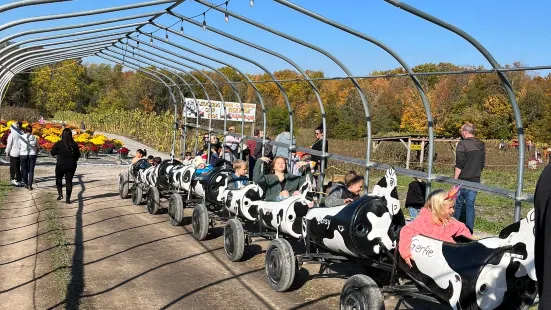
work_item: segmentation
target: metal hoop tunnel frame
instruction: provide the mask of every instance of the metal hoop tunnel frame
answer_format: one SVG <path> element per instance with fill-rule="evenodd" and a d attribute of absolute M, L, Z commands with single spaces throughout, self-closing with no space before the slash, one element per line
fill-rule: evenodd
<path fill-rule="evenodd" d="M 174 108 L 175 131 L 173 132 L 171 158 L 174 158 L 177 124 L 178 104 L 171 87 L 176 87 L 182 101 L 182 154 L 186 149 L 187 128 L 195 127 L 195 150 L 197 150 L 199 128 L 208 130 L 209 136 L 214 132 L 221 132 L 226 135 L 240 136 L 235 133 L 228 133 L 226 104 L 219 86 L 229 84 L 241 107 L 241 144 L 244 137 L 244 109 L 243 102 L 235 85 L 244 84 L 252 87 L 262 108 L 263 132 L 267 130 L 267 112 L 262 95 L 255 84 L 268 82 L 276 85 L 282 94 L 287 108 L 291 135 L 294 136 L 294 113 L 286 92 L 281 83 L 288 80 L 279 80 L 262 64 L 255 60 L 176 31 L 154 21 L 160 16 L 171 15 L 180 20 L 200 27 L 204 25 L 173 11 L 185 0 L 159 0 L 89 11 L 25 18 L 0 25 L 0 31 L 28 23 L 102 14 L 170 3 L 167 9 L 143 14 L 129 15 L 93 22 L 23 31 L 0 39 L 0 44 L 28 35 L 83 28 L 148 17 L 148 21 L 62 34 L 46 36 L 15 42 L 0 49 L 0 94 L 3 94 L 9 81 L 17 74 L 30 68 L 69 59 L 76 59 L 93 55 L 115 63 L 120 63 L 129 68 L 153 77 L 168 88 Z M 426 173 L 395 167 L 397 173 L 428 179 L 427 194 L 430 190 L 430 183 L 434 181 L 462 185 L 466 188 L 482 191 L 514 199 L 514 221 L 520 220 L 522 201 L 533 202 L 533 196 L 523 192 L 525 148 L 519 147 L 516 191 L 512 191 L 437 175 L 432 175 L 434 147 L 434 137 L 432 117 L 427 97 L 417 78 L 418 75 L 464 74 L 469 72 L 444 72 L 414 73 L 400 56 L 383 43 L 363 33 L 294 4 L 286 0 L 273 0 L 277 3 L 352 35 L 377 45 L 397 60 L 407 73 L 391 76 L 406 76 L 411 79 L 421 98 L 427 119 L 429 144 Z M 369 169 L 386 169 L 388 165 L 371 161 L 372 143 L 371 117 L 366 96 L 356 79 L 366 77 L 355 77 L 339 59 L 321 48 L 250 19 L 203 0 L 194 0 L 198 3 L 268 32 L 319 52 L 337 64 L 347 75 L 341 79 L 349 79 L 358 92 L 364 108 L 367 132 L 366 160 L 325 152 L 326 139 L 324 139 L 321 153 L 308 148 L 297 147 L 292 139 L 288 146 L 290 152 L 297 150 L 306 151 L 322 157 L 320 180 L 323 182 L 325 172 L 324 164 L 329 158 L 366 167 L 366 179 L 369 180 Z M 503 69 L 488 50 L 465 31 L 409 5 L 397 0 L 384 0 L 386 2 L 459 35 L 477 49 L 488 61 L 494 70 L 477 70 L 472 73 L 496 73 L 503 84 L 512 106 L 520 145 L 524 145 L 525 139 L 520 110 L 515 98 L 512 86 L 504 71 L 549 69 L 549 66 L 508 69 Z M 140 29 L 148 24 L 166 32 L 256 65 L 270 77 L 269 81 L 253 81 L 234 65 L 156 36 Z M 199 85 L 212 110 L 211 100 L 206 87 L 211 83 L 221 99 L 224 112 L 224 130 L 212 128 L 212 116 L 207 129 L 200 125 L 199 106 L 192 85 Z M 205 29 L 218 35 L 284 60 L 298 71 L 304 78 L 289 81 L 306 81 L 316 96 L 321 113 L 324 132 L 327 136 L 326 115 L 321 97 L 313 81 L 332 78 L 311 79 L 303 69 L 286 56 L 250 41 L 245 40 L 210 26 Z M 243 76 L 245 81 L 232 81 L 224 74 L 212 66 L 138 39 L 143 35 L 206 59 L 228 66 Z M 169 74 L 174 74 L 189 90 L 194 100 L 197 115 L 195 124 L 188 124 L 184 92 Z M 27 0 L 0 6 L 0 13 L 26 6 L 63 2 L 68 0 Z M 78 43 L 73 45 L 71 40 L 51 42 L 28 46 L 29 43 L 81 36 L 87 34 L 94 36 L 78 38 Z M 208 69 L 222 77 L 223 82 L 216 82 L 206 73 L 187 63 L 193 63 Z M 188 68 L 205 77 L 210 83 L 202 83 L 192 74 L 174 65 Z M 284 144 L 266 140 L 264 135 L 261 140 L 263 149 L 268 144 L 284 146 Z M 103 32 L 134 27 L 138 28 L 108 34 Z M 182 73 L 191 77 L 197 83 L 190 83 L 182 77 Z M 141 63 L 153 66 L 153 68 L 143 68 Z M 145 50 L 140 44 L 156 51 Z M 132 48 L 132 56 L 129 55 L 128 47 Z M 135 41 L 136 45 L 129 44 L 129 40 Z M 178 60 L 163 55 L 175 56 Z M 171 64 L 156 59 L 165 59 Z M 160 69 L 159 65 L 171 69 Z M 44 48 L 58 45 L 63 47 Z M 210 138 L 208 154 L 210 158 Z M 103 38 L 103 40 L 86 42 Z M 139 55 L 134 55 L 136 49 Z"/>

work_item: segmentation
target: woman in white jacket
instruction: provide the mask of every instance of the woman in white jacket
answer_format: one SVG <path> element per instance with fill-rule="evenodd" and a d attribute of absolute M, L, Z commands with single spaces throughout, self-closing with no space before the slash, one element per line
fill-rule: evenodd
<path fill-rule="evenodd" d="M 12 185 L 19 186 L 21 182 L 20 164 L 19 149 L 19 141 L 21 125 L 21 122 L 17 122 L 12 124 L 10 130 L 11 131 L 8 137 L 6 151 L 6 156 L 9 156 L 10 164 L 10 178 Z"/>
<path fill-rule="evenodd" d="M 24 184 L 27 189 L 32 190 L 34 189 L 32 187 L 34 175 L 34 170 L 36 162 L 38 149 L 38 141 L 36 137 L 32 134 L 32 128 L 30 125 L 23 129 L 24 133 L 20 136 L 19 143 L 19 154 L 21 162 L 21 166 L 22 178 Z"/>

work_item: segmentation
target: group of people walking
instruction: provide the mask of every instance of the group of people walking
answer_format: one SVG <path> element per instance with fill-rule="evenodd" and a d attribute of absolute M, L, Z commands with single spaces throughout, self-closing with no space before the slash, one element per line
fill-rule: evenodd
<path fill-rule="evenodd" d="M 30 126 L 23 127 L 21 122 L 17 122 L 11 125 L 9 137 L 7 135 L 6 154 L 9 158 L 10 164 L 10 180 L 13 185 L 18 186 L 25 186 L 28 190 L 33 190 L 34 171 L 38 150 L 38 140 L 32 133 L 32 127 Z"/>
<path fill-rule="evenodd" d="M 11 126 L 9 135 L 6 138 L 6 154 L 9 158 L 10 166 L 10 182 L 15 186 L 23 186 L 29 190 L 33 191 L 34 173 L 35 167 L 39 150 L 38 138 L 32 134 L 32 125 L 23 126 L 22 122 L 15 122 Z M 56 157 L 55 178 L 58 195 L 57 200 L 61 200 L 64 198 L 62 190 L 63 177 L 66 181 L 66 189 L 65 200 L 67 204 L 71 203 L 72 186 L 72 182 L 77 166 L 77 162 L 81 155 L 78 144 L 74 141 L 71 129 L 66 128 L 62 131 L 61 140 L 55 143 L 50 152 L 52 156 Z"/>

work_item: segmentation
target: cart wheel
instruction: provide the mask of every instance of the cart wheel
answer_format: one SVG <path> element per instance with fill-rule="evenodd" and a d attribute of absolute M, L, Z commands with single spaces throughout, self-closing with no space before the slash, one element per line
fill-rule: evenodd
<path fill-rule="evenodd" d="M 143 191 L 142 187 L 135 183 L 132 187 L 131 192 L 132 203 L 135 205 L 140 205 L 142 204 L 143 196 Z"/>
<path fill-rule="evenodd" d="M 209 217 L 207 208 L 202 204 L 197 204 L 194 209 L 192 217 L 192 223 L 193 233 L 194 237 L 198 240 L 204 240 L 208 233 Z"/>
<path fill-rule="evenodd" d="M 241 222 L 236 219 L 230 219 L 227 223 L 224 229 L 224 247 L 226 255 L 232 262 L 238 261 L 242 258 L 244 250 L 245 242 L 245 236 L 243 228 Z"/>
<path fill-rule="evenodd" d="M 347 280 L 340 294 L 340 310 L 347 310 L 356 309 L 361 310 L 377 310 L 384 309 L 384 301 L 380 290 L 374 280 L 365 275 L 354 275 Z"/>
<path fill-rule="evenodd" d="M 273 240 L 270 244 L 266 252 L 265 266 L 265 270 L 268 277 L 268 281 L 270 285 L 275 291 L 282 292 L 287 290 L 293 283 L 295 275 L 296 263 L 293 249 L 287 240 L 279 238 Z"/>
<path fill-rule="evenodd" d="M 169 202 L 168 212 L 170 220 L 171 225 L 176 226 L 180 226 L 182 222 L 183 218 L 183 210 L 184 212 L 183 202 L 181 197 L 179 193 L 175 193 L 171 195 Z"/>
<path fill-rule="evenodd" d="M 147 200 L 147 206 L 148 212 L 152 215 L 154 215 L 158 213 L 160 208 L 160 197 L 158 189 L 155 187 L 150 187 L 148 191 Z"/>
<path fill-rule="evenodd" d="M 119 176 L 119 182 L 118 186 L 119 192 L 121 199 L 125 199 L 129 198 L 129 183 L 128 174 L 126 173 L 120 173 Z"/>

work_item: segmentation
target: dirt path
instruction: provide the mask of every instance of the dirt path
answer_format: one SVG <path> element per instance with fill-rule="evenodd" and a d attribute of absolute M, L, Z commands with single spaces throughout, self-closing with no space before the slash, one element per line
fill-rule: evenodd
<path fill-rule="evenodd" d="M 223 251 L 222 228 L 216 227 L 208 241 L 198 242 L 192 236 L 190 223 L 191 209 L 186 209 L 185 227 L 170 226 L 166 212 L 152 217 L 143 206 L 133 206 L 130 199 L 120 200 L 117 190 L 118 174 L 128 168 L 117 164 L 115 157 L 105 157 L 81 163 L 76 173 L 73 196 L 77 201 L 69 205 L 57 202 L 66 237 L 70 244 L 70 277 L 66 285 L 67 297 L 60 296 L 52 284 L 59 280 L 54 277 L 51 250 L 43 238 L 47 229 L 41 205 L 46 193 L 55 193 L 52 158 L 41 158 L 37 171 L 37 181 L 33 193 L 19 187 L 9 195 L 9 202 L 1 213 L 0 226 L 0 297 L 2 309 L 62 309 L 77 304 L 86 309 L 337 309 L 340 291 L 345 280 L 329 275 L 318 275 L 318 265 L 306 265 L 299 273 L 292 290 L 285 293 L 276 293 L 267 284 L 264 269 L 264 252 L 269 242 L 260 241 L 251 246 L 245 261 L 236 263 L 228 262 Z M 126 146 L 135 150 L 139 145 L 125 138 Z M 389 299 L 386 308 L 394 308 L 395 300 Z M 166 207 L 167 201 L 161 203 Z"/>

